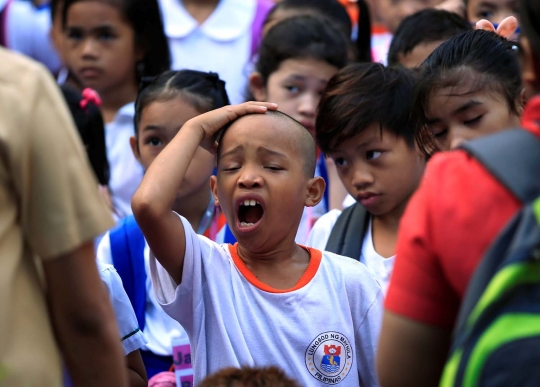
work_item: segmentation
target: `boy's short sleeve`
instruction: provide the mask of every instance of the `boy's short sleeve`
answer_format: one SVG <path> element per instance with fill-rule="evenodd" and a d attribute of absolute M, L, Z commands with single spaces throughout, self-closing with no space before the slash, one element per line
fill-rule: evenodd
<path fill-rule="evenodd" d="M 131 303 L 125 291 L 120 277 L 113 266 L 104 264 L 98 261 L 98 267 L 100 274 L 102 280 L 107 287 L 109 292 L 110 298 L 115 314 L 125 355 L 141 348 L 147 343 L 143 333 L 140 329 Z"/>
<path fill-rule="evenodd" d="M 455 151 L 437 155 L 429 163 L 422 184 L 409 203 L 401 222 L 399 231 L 396 262 L 385 304 L 386 309 L 419 322 L 450 329 L 454 324 L 462 298 L 465 293 L 471 277 L 479 262 L 502 228 L 522 205 L 503 187 L 474 159 L 463 151 Z"/>
<path fill-rule="evenodd" d="M 9 172 L 19 201 L 21 223 L 32 249 L 43 259 L 52 258 L 72 251 L 84 243 L 90 241 L 113 225 L 111 215 L 97 189 L 98 185 L 92 173 L 84 150 L 64 101 L 57 86 L 52 78 L 41 65 L 31 63 L 25 71 L 18 74 L 12 68 L 13 76 L 25 77 L 23 81 L 14 84 L 11 98 L 2 101 L 3 107 L 0 114 L 10 114 L 7 126 L 1 130 L 0 136 L 5 136 L 3 143 L 10 144 L 10 149 L 3 155 L 9 157 Z"/>

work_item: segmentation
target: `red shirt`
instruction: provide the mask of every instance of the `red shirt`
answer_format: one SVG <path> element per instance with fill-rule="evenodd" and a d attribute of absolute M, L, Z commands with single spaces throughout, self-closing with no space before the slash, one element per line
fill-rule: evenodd
<path fill-rule="evenodd" d="M 429 163 L 421 186 L 411 200 L 401 221 L 395 266 L 385 305 L 389 311 L 422 323 L 447 328 L 453 327 L 461 301 L 471 277 L 484 254 L 505 225 L 522 205 L 512 194 L 489 174 L 481 164 L 462 150 L 435 155 Z M 540 95 L 530 100 L 523 114 L 522 126 L 540 138 Z"/>

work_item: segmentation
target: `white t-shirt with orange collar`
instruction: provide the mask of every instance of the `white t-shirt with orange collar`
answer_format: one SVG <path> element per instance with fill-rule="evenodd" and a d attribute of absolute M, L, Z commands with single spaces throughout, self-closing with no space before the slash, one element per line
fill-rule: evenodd
<path fill-rule="evenodd" d="M 296 286 L 286 291 L 273 289 L 259 281 L 247 268 L 237 254 L 236 246 L 218 244 L 196 234 L 186 220 L 182 218 L 186 234 L 186 249 L 182 283 L 177 285 L 155 258 L 151 257 L 150 263 L 153 286 L 158 301 L 166 312 L 183 326 L 189 335 L 196 383 L 208 375 L 225 367 L 276 365 L 305 386 L 377 386 L 375 367 L 375 355 L 382 315 L 383 294 L 381 288 L 363 264 L 351 259 L 308 248 L 311 258 L 308 268 Z"/>

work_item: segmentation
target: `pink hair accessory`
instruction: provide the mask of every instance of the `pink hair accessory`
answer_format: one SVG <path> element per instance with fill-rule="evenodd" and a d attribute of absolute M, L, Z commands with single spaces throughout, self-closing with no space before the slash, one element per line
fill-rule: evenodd
<path fill-rule="evenodd" d="M 150 379 L 148 383 L 148 387 L 176 387 L 176 381 L 175 374 L 172 372 L 162 372 L 155 375 Z"/>
<path fill-rule="evenodd" d="M 90 88 L 85 88 L 82 92 L 82 99 L 80 102 L 80 106 L 82 109 L 86 109 L 89 103 L 92 103 L 97 106 L 100 107 L 102 103 L 101 99 L 96 91 Z"/>

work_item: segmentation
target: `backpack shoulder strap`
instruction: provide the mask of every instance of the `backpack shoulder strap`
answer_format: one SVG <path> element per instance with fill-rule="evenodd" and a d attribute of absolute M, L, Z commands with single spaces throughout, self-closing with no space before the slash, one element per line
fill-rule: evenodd
<path fill-rule="evenodd" d="M 366 233 L 369 222 L 369 213 L 360 203 L 356 203 L 343 211 L 336 222 L 332 230 L 326 246 L 326 251 L 342 255 L 358 260 L 360 256 L 364 237 Z"/>
<path fill-rule="evenodd" d="M 480 162 L 491 174 L 520 200 L 524 203 L 532 202 L 537 197 L 537 193 L 540 189 L 540 140 L 533 134 L 526 130 L 518 129 L 504 131 L 468 142 L 460 147 Z"/>
<path fill-rule="evenodd" d="M 123 285 L 134 309 L 140 329 L 143 330 L 145 325 L 146 293 L 146 272 L 144 256 L 145 241 L 144 237 L 133 216 L 129 216 L 122 219 L 119 223 L 110 233 L 111 252 L 113 261 L 113 265 L 122 279 Z"/>

